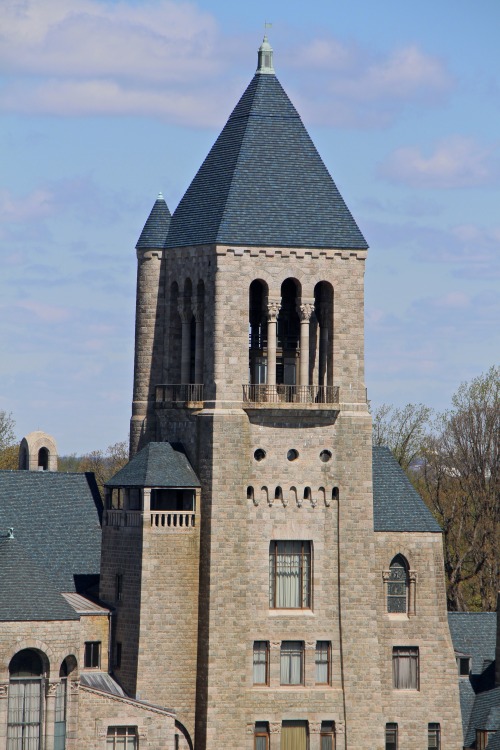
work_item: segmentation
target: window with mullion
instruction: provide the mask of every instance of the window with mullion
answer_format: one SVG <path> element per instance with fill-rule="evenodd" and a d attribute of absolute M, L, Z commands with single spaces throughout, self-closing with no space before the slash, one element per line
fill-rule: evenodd
<path fill-rule="evenodd" d="M 320 750 L 335 750 L 335 736 L 334 732 L 335 726 L 333 721 L 324 721 L 321 723 L 320 746 Z"/>
<path fill-rule="evenodd" d="M 255 641 L 253 647 L 253 683 L 256 685 L 268 685 L 269 679 L 269 643 L 266 641 Z"/>
<path fill-rule="evenodd" d="M 281 645 L 280 660 L 280 681 L 281 685 L 302 685 L 304 676 L 304 643 L 301 641 L 283 641 Z"/>
<path fill-rule="evenodd" d="M 393 677 L 393 687 L 396 689 L 408 689 L 419 690 L 419 651 L 418 647 L 394 647 L 392 655 Z"/>
<path fill-rule="evenodd" d="M 255 726 L 254 737 L 254 750 L 269 750 L 269 726 L 268 722 L 256 722 Z"/>
<path fill-rule="evenodd" d="M 307 541 L 272 541 L 270 545 L 269 565 L 270 585 L 270 608 L 294 609 L 311 608 L 311 543 Z"/>
<path fill-rule="evenodd" d="M 138 746 L 137 737 L 137 727 L 133 726 L 112 726 L 107 729 L 106 748 L 108 750 L 137 750 Z"/>
<path fill-rule="evenodd" d="M 316 644 L 316 652 L 315 656 L 316 666 L 316 684 L 330 684 L 330 674 L 331 652 L 331 641 L 318 641 Z"/>
<path fill-rule="evenodd" d="M 440 750 L 441 745 L 440 740 L 440 723 L 428 723 L 428 750 Z"/>
<path fill-rule="evenodd" d="M 43 702 L 42 679 L 16 679 L 10 681 L 9 688 L 7 737 L 7 750 L 37 750 L 40 746 L 41 728 L 43 716 Z"/>
<path fill-rule="evenodd" d="M 91 668 L 96 669 L 100 668 L 100 658 L 101 642 L 96 641 L 94 642 L 85 642 L 84 665 L 85 668 Z"/>
<path fill-rule="evenodd" d="M 385 750 L 398 750 L 398 723 L 386 723 L 385 740 Z"/>

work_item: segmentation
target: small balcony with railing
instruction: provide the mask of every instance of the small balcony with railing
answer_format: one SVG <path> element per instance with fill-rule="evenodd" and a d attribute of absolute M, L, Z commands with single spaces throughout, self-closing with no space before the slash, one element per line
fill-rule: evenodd
<path fill-rule="evenodd" d="M 309 385 L 296 385 L 278 384 L 274 385 L 262 384 L 244 384 L 243 389 L 243 404 L 264 407 L 272 407 L 276 405 L 316 405 L 332 407 L 339 404 L 339 386 Z"/>
<path fill-rule="evenodd" d="M 204 384 L 184 383 L 186 384 L 160 384 L 156 386 L 155 395 L 155 399 L 156 403 L 168 407 L 199 408 L 203 404 L 204 396 Z"/>

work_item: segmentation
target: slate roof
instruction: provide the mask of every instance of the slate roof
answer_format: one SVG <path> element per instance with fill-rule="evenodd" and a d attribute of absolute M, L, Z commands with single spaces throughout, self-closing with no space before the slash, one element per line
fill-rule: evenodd
<path fill-rule="evenodd" d="M 170 212 L 164 198 L 160 195 L 156 200 L 142 231 L 136 246 L 137 249 L 156 249 L 163 248 L 166 241 L 171 218 Z"/>
<path fill-rule="evenodd" d="M 106 483 L 106 487 L 181 487 L 192 488 L 200 486 L 200 482 L 192 468 L 186 456 L 179 447 L 166 442 L 152 442 L 147 445 L 138 453 L 110 480 Z"/>
<path fill-rule="evenodd" d="M 441 533 L 441 528 L 421 498 L 392 454 L 388 447 L 373 446 L 373 491 L 374 531 L 381 531 L 436 532 Z"/>
<path fill-rule="evenodd" d="M 297 112 L 275 75 L 256 73 L 172 216 L 166 247 L 219 243 L 237 245 L 366 249 L 367 244 L 316 149 Z"/>
<path fill-rule="evenodd" d="M 85 686 L 111 694 L 122 697 L 126 697 L 125 693 L 119 684 L 106 672 L 94 671 L 91 672 L 81 671 L 80 676 L 80 683 Z"/>
<path fill-rule="evenodd" d="M 46 621 L 75 620 L 79 619 L 78 615 L 74 610 L 65 600 L 44 568 L 35 562 L 31 554 L 18 539 L 2 537 L 0 541 L 0 621 L 24 621 L 41 620 Z"/>
<path fill-rule="evenodd" d="M 15 537 L 29 553 L 35 564 L 46 572 L 58 591 L 70 592 L 79 590 L 82 584 L 86 585 L 99 574 L 101 537 L 100 520 L 102 513 L 102 504 L 93 474 L 25 471 L 0 471 L 0 534 L 4 534 L 9 527 L 13 527 Z M 0 590 L 5 583 L 3 569 L 0 565 Z"/>

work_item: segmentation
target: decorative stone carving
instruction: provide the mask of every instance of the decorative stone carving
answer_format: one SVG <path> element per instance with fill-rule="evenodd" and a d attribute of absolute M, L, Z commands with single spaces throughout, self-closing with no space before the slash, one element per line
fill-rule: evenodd
<path fill-rule="evenodd" d="M 310 499 L 311 501 L 311 505 L 314 509 L 316 507 L 317 503 L 317 499 L 313 493 L 311 491 L 311 495 Z"/>
<path fill-rule="evenodd" d="M 200 303 L 196 303 L 192 305 L 192 313 L 195 319 L 196 323 L 200 323 L 203 321 L 204 317 L 204 305 Z"/>
<path fill-rule="evenodd" d="M 319 734 L 321 731 L 321 722 L 310 721 L 309 724 L 309 733 L 312 734 Z"/>
<path fill-rule="evenodd" d="M 305 321 L 309 322 L 314 311 L 314 304 L 308 303 L 301 303 L 297 305 L 297 310 L 301 322 Z"/>
<path fill-rule="evenodd" d="M 281 306 L 280 302 L 274 301 L 268 301 L 267 306 L 267 316 L 268 322 L 276 322 Z"/>
<path fill-rule="evenodd" d="M 299 494 L 297 494 L 297 506 L 300 508 L 302 505 L 303 501 L 302 496 L 301 498 Z"/>
<path fill-rule="evenodd" d="M 69 684 L 70 688 L 70 694 L 75 696 L 78 694 L 79 690 L 80 684 L 79 680 L 70 680 Z"/>
<path fill-rule="evenodd" d="M 283 505 L 286 509 L 287 505 L 288 507 L 289 501 L 288 497 L 285 491 L 282 496 L 282 501 Z"/>
<path fill-rule="evenodd" d="M 325 490 L 324 501 L 325 505 L 327 508 L 331 506 L 331 496 Z"/>
<path fill-rule="evenodd" d="M 281 722 L 270 722 L 270 733 L 273 734 L 280 734 L 281 730 Z"/>
<path fill-rule="evenodd" d="M 57 692 L 58 682 L 49 682 L 47 685 L 46 692 L 47 698 L 55 698 Z"/>
<path fill-rule="evenodd" d="M 1 684 L 0 687 L 0 699 L 5 698 L 7 698 L 8 694 L 8 684 Z"/>
<path fill-rule="evenodd" d="M 342 721 L 337 721 L 339 722 L 335 722 L 335 728 L 336 734 L 343 735 L 345 734 L 345 723 Z"/>

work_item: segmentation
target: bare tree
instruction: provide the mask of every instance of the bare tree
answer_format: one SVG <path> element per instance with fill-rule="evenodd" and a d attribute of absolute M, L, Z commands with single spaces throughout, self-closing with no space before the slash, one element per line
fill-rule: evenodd
<path fill-rule="evenodd" d="M 78 470 L 84 472 L 93 472 L 101 494 L 103 493 L 104 484 L 128 462 L 128 443 L 124 441 L 110 445 L 105 451 L 97 450 L 91 452 L 83 456 L 80 461 Z"/>
<path fill-rule="evenodd" d="M 409 404 L 400 409 L 384 403 L 374 411 L 373 418 L 373 445 L 385 445 L 390 448 L 393 454 L 403 469 L 407 470 L 417 457 L 421 456 L 423 452 L 423 447 L 427 438 L 432 412 L 430 408 L 422 404 Z"/>
<path fill-rule="evenodd" d="M 434 435 L 427 441 L 424 466 L 416 485 L 443 528 L 444 536 L 445 567 L 448 581 L 448 607 L 453 610 L 479 609 L 494 610 L 499 585 L 500 535 L 500 368 L 492 367 L 488 372 L 460 386 L 452 401 L 452 408 L 436 419 Z"/>
<path fill-rule="evenodd" d="M 16 442 L 15 431 L 15 422 L 12 416 L 12 413 L 9 413 L 4 410 L 0 410 L 0 451 L 12 445 Z"/>

